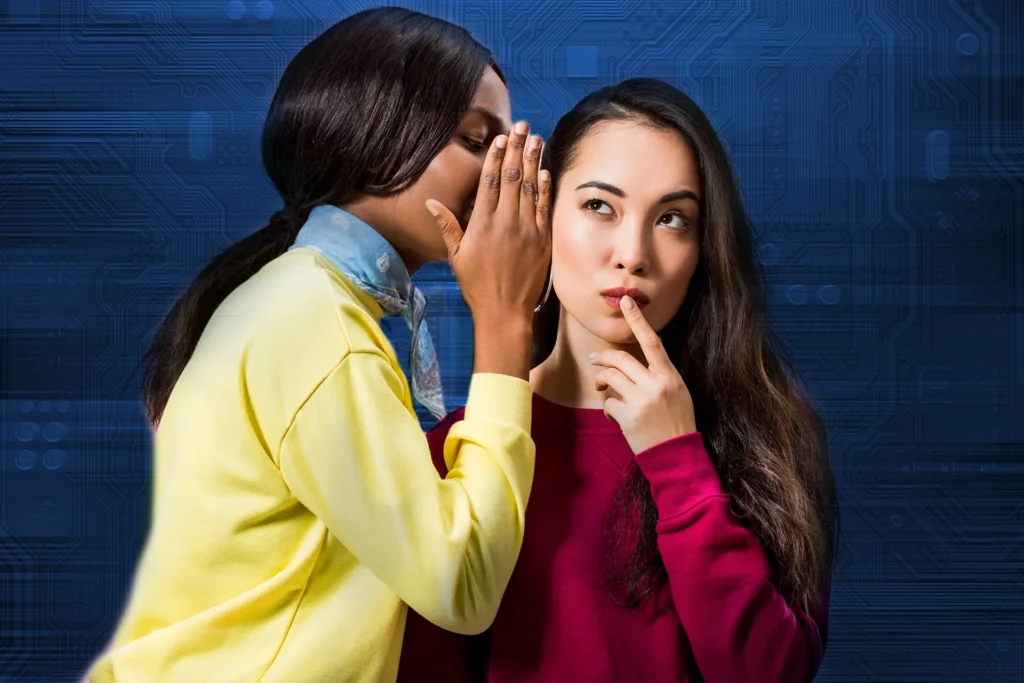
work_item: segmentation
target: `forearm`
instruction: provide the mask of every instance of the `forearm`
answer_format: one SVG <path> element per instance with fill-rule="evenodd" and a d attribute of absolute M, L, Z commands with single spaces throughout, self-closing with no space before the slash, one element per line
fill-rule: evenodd
<path fill-rule="evenodd" d="M 638 455 L 637 460 L 648 479 L 659 511 L 658 544 L 681 623 L 687 631 L 696 662 L 708 680 L 809 681 L 817 671 L 823 655 L 823 641 L 820 627 L 807 613 L 788 604 L 771 580 L 772 571 L 768 556 L 757 537 L 738 520 L 697 433 L 661 444 Z"/>
<path fill-rule="evenodd" d="M 282 443 L 279 461 L 282 475 L 295 497 L 314 513 L 347 549 L 408 605 L 441 627 L 464 633 L 478 633 L 490 625 L 517 558 L 522 539 L 526 504 L 533 475 L 534 445 L 529 435 L 531 390 L 525 381 L 493 375 L 475 377 L 469 393 L 473 414 L 451 431 L 446 443 L 451 473 L 442 481 L 431 462 L 428 444 L 415 418 L 402 399 L 403 382 L 385 358 L 373 354 L 350 354 L 318 387 L 296 415 Z"/>

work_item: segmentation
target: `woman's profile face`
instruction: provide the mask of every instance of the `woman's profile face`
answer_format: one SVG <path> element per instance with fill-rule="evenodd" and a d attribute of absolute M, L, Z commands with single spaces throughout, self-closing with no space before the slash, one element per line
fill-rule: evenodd
<path fill-rule="evenodd" d="M 448 253 L 435 219 L 425 208 L 424 203 L 427 199 L 435 199 L 448 207 L 459 220 L 462 228 L 466 228 L 476 194 L 486 154 L 494 138 L 511 131 L 511 105 L 507 87 L 492 68 L 486 68 L 468 111 L 451 141 L 433 160 L 418 179 L 395 198 L 394 210 L 402 224 L 407 239 L 414 238 L 415 244 L 403 245 L 424 261 L 447 261 Z"/>
<path fill-rule="evenodd" d="M 654 330 L 660 330 L 671 320 L 683 302 L 698 262 L 702 188 L 697 160 L 689 143 L 679 132 L 631 120 L 614 120 L 598 123 L 581 139 L 574 159 L 561 175 L 553 213 L 552 256 L 553 287 L 569 318 L 566 324 L 576 324 L 608 343 L 627 344 L 636 342 L 618 306 L 619 288 L 640 290 L 634 297 Z"/>

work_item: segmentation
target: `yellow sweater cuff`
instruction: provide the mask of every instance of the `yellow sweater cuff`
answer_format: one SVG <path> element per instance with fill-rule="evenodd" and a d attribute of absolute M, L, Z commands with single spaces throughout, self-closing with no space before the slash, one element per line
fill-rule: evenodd
<path fill-rule="evenodd" d="M 472 375 L 465 411 L 465 419 L 489 422 L 509 423 L 521 428 L 529 434 L 531 430 L 533 389 L 529 382 L 513 376 L 491 373 L 478 373 Z"/>

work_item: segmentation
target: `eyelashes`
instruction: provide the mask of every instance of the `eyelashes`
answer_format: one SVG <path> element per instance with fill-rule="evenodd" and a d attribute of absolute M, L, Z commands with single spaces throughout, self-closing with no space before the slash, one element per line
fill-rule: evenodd
<path fill-rule="evenodd" d="M 683 213 L 679 211 L 669 211 L 662 215 L 658 220 L 658 225 L 662 225 L 671 229 L 679 231 L 685 231 L 693 228 L 693 222 Z M 590 197 L 579 207 L 583 210 L 603 217 L 614 215 L 614 211 L 608 203 L 595 197 Z M 665 218 L 677 219 L 677 224 L 663 222 Z M 607 207 L 607 211 L 600 210 L 604 207 Z"/>
<path fill-rule="evenodd" d="M 581 208 L 588 211 L 602 215 L 612 215 L 613 211 L 605 212 L 599 211 L 600 206 L 611 208 L 606 202 L 596 198 L 591 198 L 582 204 Z"/>
<path fill-rule="evenodd" d="M 659 219 L 659 223 L 668 227 L 679 230 L 687 230 L 692 227 L 692 223 L 683 213 L 673 211 L 665 214 Z M 680 225 L 670 225 L 661 221 L 665 218 L 675 218 L 679 219 Z"/>
<path fill-rule="evenodd" d="M 467 136 L 462 136 L 463 141 L 466 146 L 470 151 L 474 153 L 478 153 L 484 150 L 487 146 L 481 141 L 479 141 Z"/>

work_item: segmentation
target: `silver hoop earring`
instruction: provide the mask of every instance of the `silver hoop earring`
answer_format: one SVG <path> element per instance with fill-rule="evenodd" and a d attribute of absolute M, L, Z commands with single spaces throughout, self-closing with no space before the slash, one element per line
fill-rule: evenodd
<path fill-rule="evenodd" d="M 552 290 L 553 284 L 553 274 L 549 269 L 549 275 L 546 290 L 542 299 L 538 306 L 534 309 L 534 313 L 538 313 L 544 306 L 547 302 L 550 296 Z"/>

